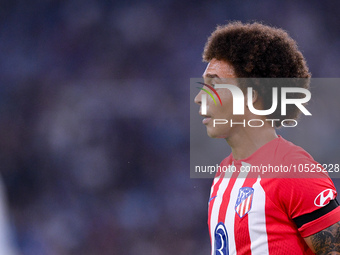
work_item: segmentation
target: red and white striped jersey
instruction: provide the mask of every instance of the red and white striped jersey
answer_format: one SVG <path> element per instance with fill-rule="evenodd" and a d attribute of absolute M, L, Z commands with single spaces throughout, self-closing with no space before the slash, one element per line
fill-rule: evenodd
<path fill-rule="evenodd" d="M 285 254 L 313 254 L 305 242 L 303 238 L 314 234 L 340 221 L 340 207 L 335 207 L 316 217 L 314 213 L 334 201 L 336 193 L 333 183 L 326 173 L 313 173 L 313 175 L 302 175 L 298 173 L 290 173 L 280 178 L 270 178 L 262 173 L 240 172 L 241 168 L 264 165 L 281 166 L 279 165 L 290 166 L 302 164 L 317 164 L 307 152 L 282 138 L 278 137 L 262 147 L 249 157 L 243 160 L 234 160 L 232 154 L 222 161 L 221 166 L 237 169 L 233 172 L 229 171 L 218 173 L 213 182 L 209 202 L 208 223 L 213 255 L 240 254 L 278 255 Z"/>

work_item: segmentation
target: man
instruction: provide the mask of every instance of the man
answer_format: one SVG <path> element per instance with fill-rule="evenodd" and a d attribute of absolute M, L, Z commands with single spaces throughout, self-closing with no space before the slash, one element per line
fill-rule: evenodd
<path fill-rule="evenodd" d="M 285 119 L 296 120 L 300 109 L 294 105 L 287 105 L 286 116 L 282 116 L 280 106 L 268 116 L 254 114 L 250 109 L 266 110 L 272 107 L 272 87 L 289 87 L 308 88 L 310 75 L 305 61 L 295 42 L 285 31 L 257 23 L 245 24 L 235 22 L 217 28 L 207 40 L 202 58 L 209 63 L 203 75 L 206 90 L 212 88 L 219 83 L 225 84 L 225 78 L 229 81 L 236 80 L 233 84 L 244 92 L 244 115 L 233 115 L 233 95 L 230 89 L 224 89 L 216 86 L 216 93 L 221 97 L 221 105 L 215 105 L 211 98 L 205 97 L 205 109 L 203 110 L 202 98 L 205 92 L 201 90 L 194 101 L 201 106 L 200 114 L 205 118 L 202 123 L 206 125 L 208 136 L 215 138 L 225 138 L 232 150 L 232 154 L 222 161 L 221 165 L 237 170 L 217 173 L 212 186 L 208 214 L 208 223 L 213 255 L 242 254 L 340 254 L 340 208 L 336 199 L 336 193 L 333 183 L 317 162 L 301 148 L 292 144 L 276 134 L 275 127 L 280 127 Z M 319 170 L 308 176 L 303 171 L 288 175 L 277 175 L 281 178 L 255 173 L 242 172 L 243 168 L 266 166 L 297 166 L 315 167 Z M 241 81 L 237 78 L 303 78 L 304 82 L 271 82 Z M 216 119 L 229 119 L 229 125 L 216 125 Z M 245 124 L 254 119 L 261 123 L 257 127 Z M 249 83 L 253 89 L 251 94 L 247 94 Z M 301 97 L 301 93 L 290 95 Z M 237 123 L 232 126 L 230 122 Z M 250 101 L 246 100 L 249 95 Z"/>

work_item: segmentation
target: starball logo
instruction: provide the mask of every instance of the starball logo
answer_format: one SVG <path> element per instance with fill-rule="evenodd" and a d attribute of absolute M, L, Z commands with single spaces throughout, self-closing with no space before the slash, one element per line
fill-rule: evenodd
<path fill-rule="evenodd" d="M 291 104 L 296 106 L 304 115 L 311 116 L 312 114 L 307 110 L 303 104 L 307 103 L 311 98 L 311 94 L 309 90 L 298 87 L 280 87 L 281 96 L 280 100 L 281 106 L 281 115 L 286 117 L 287 111 L 287 105 Z M 229 84 L 215 84 L 214 87 L 210 85 L 201 82 L 197 82 L 203 85 L 210 89 L 216 95 L 220 102 L 221 106 L 223 105 L 220 95 L 217 93 L 216 89 L 227 89 L 231 92 L 233 100 L 233 115 L 244 115 L 244 106 L 245 98 L 242 90 L 237 86 Z M 248 86 L 247 91 L 248 96 L 247 99 L 247 105 L 251 113 L 260 116 L 266 116 L 275 112 L 278 106 L 278 87 L 272 87 L 272 105 L 269 109 L 259 110 L 254 108 L 253 101 L 253 88 Z M 213 127 L 226 124 L 230 122 L 230 125 L 242 124 L 245 128 L 246 124 L 251 127 L 261 127 L 264 125 L 264 121 L 260 119 L 253 119 L 241 122 L 232 122 L 232 120 L 222 119 L 213 119 Z M 201 115 L 207 115 L 207 95 L 208 94 L 217 106 L 217 104 L 211 92 L 206 89 L 197 87 L 207 93 L 207 94 L 202 94 L 201 99 Z M 298 122 L 294 119 L 283 119 L 280 124 L 285 127 L 295 127 Z M 288 93 L 301 93 L 306 96 L 303 98 L 287 98 Z M 280 121 L 279 119 L 266 119 L 264 120 L 271 123 L 273 128 L 275 125 L 275 121 Z M 292 125 L 288 125 L 285 123 L 295 123 Z"/>

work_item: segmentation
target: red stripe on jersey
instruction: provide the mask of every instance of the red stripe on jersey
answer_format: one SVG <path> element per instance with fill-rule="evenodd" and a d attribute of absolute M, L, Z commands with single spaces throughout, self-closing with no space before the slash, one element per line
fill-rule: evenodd
<path fill-rule="evenodd" d="M 244 215 L 241 219 L 236 213 L 234 223 L 237 228 L 234 228 L 234 233 L 235 238 L 235 242 L 237 254 L 241 254 L 243 255 L 247 254 L 251 254 L 251 247 L 250 249 L 251 244 L 250 235 L 249 236 L 248 214 Z M 249 210 L 251 199 L 253 195 L 253 194 L 246 199 L 245 203 L 240 204 L 239 215 L 242 215 L 246 212 L 247 208 L 247 204 L 248 206 L 248 210 Z M 256 179 L 250 178 L 246 179 L 242 187 L 253 187 L 256 181 Z M 242 224 L 239 223 L 242 221 Z M 241 205 L 243 204 L 243 208 Z"/>
<path fill-rule="evenodd" d="M 216 196 L 220 185 L 224 177 L 225 173 L 223 172 L 219 178 L 219 179 L 215 184 L 213 188 L 213 191 L 210 198 L 209 199 L 214 197 Z M 212 240 L 210 228 L 211 215 L 215 199 L 214 199 L 209 202 L 208 219 L 208 226 L 209 230 L 210 242 L 212 242 Z"/>
<path fill-rule="evenodd" d="M 224 192 L 222 201 L 219 212 L 218 218 L 218 222 L 225 222 L 226 211 L 228 207 L 230 199 L 230 194 L 233 187 L 236 181 L 237 176 L 240 174 L 237 171 L 233 173 L 226 189 Z"/>

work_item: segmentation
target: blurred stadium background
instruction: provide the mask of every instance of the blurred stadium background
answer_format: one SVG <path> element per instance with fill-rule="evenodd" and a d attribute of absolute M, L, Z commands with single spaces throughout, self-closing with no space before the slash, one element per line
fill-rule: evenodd
<path fill-rule="evenodd" d="M 210 247 L 207 226 L 207 204 L 211 179 L 189 179 L 189 78 L 201 76 L 205 66 L 201 61 L 201 53 L 206 40 L 217 24 L 224 24 L 227 20 L 258 21 L 285 28 L 298 43 L 307 60 L 313 77 L 340 77 L 340 1 L 250 1 L 191 1 L 169 0 L 151 1 L 41 0 L 23 1 L 15 0 L 0 2 L 0 163 L 7 203 L 8 221 L 14 249 L 21 255 L 89 255 L 136 254 L 140 255 L 209 254 Z M 326 147 L 333 148 L 333 154 L 339 156 L 338 130 L 329 125 L 329 130 L 318 131 L 316 126 L 304 131 L 311 136 L 322 136 Z M 9 255 L 4 250 L 0 248 L 0 255 Z"/>

